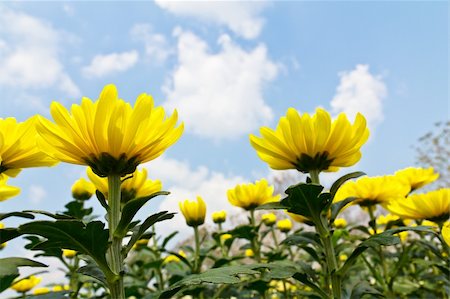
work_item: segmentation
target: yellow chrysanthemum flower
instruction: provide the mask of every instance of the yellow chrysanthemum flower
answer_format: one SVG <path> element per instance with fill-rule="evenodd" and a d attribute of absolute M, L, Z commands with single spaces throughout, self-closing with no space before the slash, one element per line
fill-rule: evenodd
<path fill-rule="evenodd" d="M 15 118 L 0 119 L 0 176 L 4 175 L 14 177 L 20 172 L 22 168 L 48 166 L 52 166 L 58 162 L 36 147 L 36 143 L 38 136 L 36 129 L 37 117 L 33 117 L 23 122 L 17 122 Z"/>
<path fill-rule="evenodd" d="M 50 292 L 50 289 L 46 287 L 41 287 L 43 288 L 38 288 L 33 291 L 33 295 L 41 295 L 46 294 Z"/>
<path fill-rule="evenodd" d="M 144 167 L 142 170 L 136 170 L 132 175 L 128 175 L 122 178 L 123 182 L 121 184 L 121 198 L 122 204 L 132 199 L 137 198 L 148 196 L 154 193 L 161 191 L 162 185 L 159 180 L 152 181 L 147 179 L 147 171 Z M 90 180 L 94 185 L 95 189 L 99 191 L 108 199 L 108 179 L 100 177 L 93 172 L 91 168 L 87 167 L 87 175 Z"/>
<path fill-rule="evenodd" d="M 204 223 L 206 212 L 206 205 L 202 198 L 198 195 L 196 201 L 185 200 L 184 202 L 179 202 L 179 207 L 185 219 L 188 226 L 192 226 L 193 227 L 201 225 Z"/>
<path fill-rule="evenodd" d="M 282 219 L 284 220 L 279 220 L 277 223 L 277 227 L 280 231 L 285 233 L 289 232 L 292 228 L 292 221 L 291 223 L 290 219 Z"/>
<path fill-rule="evenodd" d="M 245 256 L 248 257 L 253 257 L 254 255 L 254 253 L 252 249 L 246 249 L 245 252 Z"/>
<path fill-rule="evenodd" d="M 334 226 L 337 228 L 343 228 L 347 226 L 347 222 L 346 219 L 342 218 L 336 218 L 334 222 Z"/>
<path fill-rule="evenodd" d="M 224 210 L 220 210 L 222 211 L 217 211 L 212 213 L 212 218 L 213 222 L 217 224 L 224 223 L 226 220 L 226 211 Z"/>
<path fill-rule="evenodd" d="M 413 194 L 404 199 L 390 202 L 386 207 L 390 212 L 399 216 L 402 218 L 421 220 L 429 220 L 435 222 L 442 222 L 448 220 L 450 215 L 450 188 L 445 188 L 422 194 Z"/>
<path fill-rule="evenodd" d="M 447 245 L 450 246 L 450 221 L 446 221 L 448 222 L 445 222 L 442 228 L 442 229 L 441 233 L 444 240 Z"/>
<path fill-rule="evenodd" d="M 20 189 L 18 187 L 10 186 L 6 185 L 8 178 L 8 177 L 0 175 L 0 202 L 6 200 L 19 194 L 20 193 Z"/>
<path fill-rule="evenodd" d="M 96 189 L 94 185 L 83 178 L 81 178 L 78 180 L 73 184 L 71 189 L 73 198 L 77 199 L 78 200 L 87 200 L 92 197 L 92 196 L 95 192 Z"/>
<path fill-rule="evenodd" d="M 417 168 L 409 167 L 395 172 L 395 176 L 406 181 L 410 186 L 410 190 L 407 192 L 411 192 L 428 184 L 434 181 L 439 178 L 439 173 L 435 173 L 433 168 L 431 167 L 427 169 L 421 168 Z"/>
<path fill-rule="evenodd" d="M 345 254 L 341 254 L 339 255 L 339 259 L 341 262 L 345 262 L 348 258 L 349 257 Z"/>
<path fill-rule="evenodd" d="M 260 128 L 261 138 L 250 134 L 250 142 L 257 152 L 258 156 L 272 168 L 277 170 L 294 169 L 306 173 L 312 171 L 335 171 L 340 167 L 352 166 L 360 160 L 361 156 L 360 148 L 367 140 L 369 136 L 365 118 L 358 112 L 353 126 L 342 112 L 333 122 L 329 113 L 319 107 L 313 117 L 306 113 L 300 115 L 294 108 L 289 108 L 285 117 L 281 118 L 275 130 L 265 127 Z"/>
<path fill-rule="evenodd" d="M 43 139 L 38 143 L 44 151 L 59 160 L 69 163 L 90 166 L 97 175 L 104 177 L 110 175 L 118 175 L 123 176 L 134 172 L 137 165 L 154 159 L 161 155 L 165 150 L 179 139 L 183 130 L 183 123 L 176 128 L 177 114 L 176 109 L 170 118 L 165 119 L 165 113 L 162 107 L 154 107 L 152 96 L 142 93 L 137 99 L 133 109 L 129 103 L 119 99 L 116 87 L 111 84 L 104 87 L 97 101 L 93 102 L 87 98 L 82 99 L 81 105 L 72 105 L 71 113 L 59 103 L 55 102 L 51 103 L 51 113 L 55 123 L 40 116 L 38 130 Z"/>
<path fill-rule="evenodd" d="M 18 292 L 23 293 L 27 292 L 33 288 L 41 282 L 42 278 L 32 275 L 28 278 L 24 279 L 18 281 L 11 286 L 11 288 Z"/>
<path fill-rule="evenodd" d="M 228 200 L 231 204 L 235 206 L 240 207 L 246 210 L 252 210 L 261 205 L 266 203 L 279 201 L 281 195 L 273 195 L 274 190 L 274 186 L 269 186 L 267 180 L 261 179 L 260 181 L 256 181 L 253 185 L 252 183 L 238 185 L 234 188 L 227 191 Z"/>
<path fill-rule="evenodd" d="M 404 198 L 404 195 L 409 191 L 409 186 L 402 181 L 393 176 L 383 176 L 379 177 L 364 177 L 354 181 L 348 181 L 339 188 L 334 198 L 334 202 L 338 202 L 350 197 L 358 198 L 351 203 L 353 204 L 357 204 L 361 206 L 372 206 L 378 204 L 384 206 L 390 201 Z"/>
<path fill-rule="evenodd" d="M 275 214 L 273 213 L 266 213 L 261 216 L 261 221 L 267 226 L 273 226 L 276 222 L 277 218 Z"/>
<path fill-rule="evenodd" d="M 62 249 L 62 253 L 64 257 L 71 259 L 77 254 L 77 251 L 68 249 Z"/>

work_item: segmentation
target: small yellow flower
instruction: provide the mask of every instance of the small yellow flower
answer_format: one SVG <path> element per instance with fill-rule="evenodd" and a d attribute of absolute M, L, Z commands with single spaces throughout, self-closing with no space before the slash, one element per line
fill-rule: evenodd
<path fill-rule="evenodd" d="M 334 226 L 337 228 L 345 228 L 347 225 L 347 221 L 343 218 L 336 218 L 334 222 Z"/>
<path fill-rule="evenodd" d="M 43 288 L 37 288 L 33 291 L 33 295 L 41 295 L 46 294 L 50 292 L 50 289 L 46 287 L 41 287 Z"/>
<path fill-rule="evenodd" d="M 392 213 L 397 215 L 402 218 L 420 220 L 429 220 L 435 222 L 442 222 L 448 220 L 450 213 L 450 191 L 449 187 L 444 189 L 441 189 L 422 194 L 412 194 L 405 199 L 393 201 L 388 204 L 386 208 Z"/>
<path fill-rule="evenodd" d="M 280 231 L 285 233 L 289 232 L 292 228 L 292 222 L 288 219 L 282 219 L 284 220 L 279 220 L 277 223 L 277 227 Z"/>
<path fill-rule="evenodd" d="M 246 249 L 245 252 L 245 256 L 248 257 L 253 257 L 254 255 L 254 253 L 252 249 Z"/>
<path fill-rule="evenodd" d="M 352 166 L 361 159 L 360 147 L 367 141 L 369 134 L 364 117 L 358 113 L 353 126 L 342 112 L 333 122 L 329 113 L 319 107 L 313 117 L 306 113 L 300 116 L 295 109 L 289 108 L 285 117 L 281 118 L 275 130 L 265 127 L 260 128 L 261 138 L 250 134 L 250 142 L 261 159 L 267 163 L 273 169 L 281 170 L 286 169 L 296 169 L 305 173 L 311 170 L 326 171 L 335 171 L 340 167 Z"/>
<path fill-rule="evenodd" d="M 339 259 L 341 262 L 345 262 L 348 258 L 349 257 L 345 254 L 341 254 L 339 255 Z"/>
<path fill-rule="evenodd" d="M 78 180 L 72 185 L 72 190 L 71 188 L 73 198 L 77 199 L 78 200 L 87 200 L 92 197 L 96 190 L 95 186 L 90 182 L 89 182 L 83 178 L 82 178 Z"/>
<path fill-rule="evenodd" d="M 217 211 L 212 213 L 212 218 L 213 222 L 217 224 L 224 223 L 226 220 L 226 211 L 224 210 L 220 210 L 222 211 Z"/>
<path fill-rule="evenodd" d="M 267 226 L 273 226 L 276 222 L 277 218 L 275 214 L 273 213 L 266 213 L 261 216 L 261 221 Z"/>
<path fill-rule="evenodd" d="M 20 193 L 20 189 L 18 187 L 10 186 L 6 185 L 8 178 L 8 177 L 0 175 L 0 202 L 6 200 L 19 194 Z"/>
<path fill-rule="evenodd" d="M 172 262 L 176 262 L 176 263 L 180 262 L 180 258 L 178 256 L 174 255 L 168 255 L 170 256 L 166 256 L 163 262 L 163 264 L 166 264 Z M 177 253 L 181 256 L 186 258 L 187 256 L 183 250 L 181 250 Z"/>
<path fill-rule="evenodd" d="M 77 253 L 77 251 L 68 249 L 62 249 L 63 253 L 63 256 L 69 259 L 72 259 Z"/>
<path fill-rule="evenodd" d="M 439 178 L 439 174 L 434 172 L 434 169 L 431 167 L 427 169 L 421 168 L 417 168 L 409 167 L 395 172 L 395 176 L 400 179 L 405 180 L 410 186 L 410 190 L 407 192 L 411 192 L 428 184 Z"/>
<path fill-rule="evenodd" d="M 179 202 L 179 206 L 182 213 L 185 218 L 187 225 L 193 227 L 201 225 L 204 223 L 206 212 L 206 205 L 202 198 L 198 195 L 196 201 L 185 200 L 184 202 Z"/>
<path fill-rule="evenodd" d="M 159 180 L 155 180 L 155 181 L 147 179 L 147 171 L 144 167 L 142 170 L 136 170 L 132 175 L 128 175 L 122 178 L 123 181 L 121 185 L 121 202 L 125 203 L 133 199 L 148 196 L 154 193 L 161 191 L 162 185 Z M 108 195 L 108 179 L 100 177 L 93 172 L 91 168 L 87 167 L 87 175 L 90 180 L 93 184 L 96 190 L 100 191 L 107 199 Z"/>
<path fill-rule="evenodd" d="M 400 218 L 397 216 L 392 214 L 388 214 L 386 215 L 381 215 L 377 217 L 376 222 L 377 225 L 386 225 L 390 222 L 399 220 Z"/>
<path fill-rule="evenodd" d="M 352 202 L 352 204 L 357 204 L 363 207 L 380 204 L 384 207 L 391 201 L 404 198 L 405 194 L 408 192 L 409 186 L 404 183 L 404 182 L 393 176 L 382 176 L 380 177 L 364 177 L 354 181 L 348 181 L 339 188 L 334 198 L 334 202 L 338 202 L 350 197 L 354 197 L 357 199 Z"/>
<path fill-rule="evenodd" d="M 446 221 L 448 222 L 445 222 L 442 228 L 442 229 L 441 233 L 444 240 L 447 245 L 450 246 L 450 221 Z"/>
<path fill-rule="evenodd" d="M 368 230 L 371 235 L 380 234 L 384 231 L 383 230 L 378 228 L 376 229 L 376 233 L 373 232 L 375 231 L 371 228 L 368 229 L 370 230 Z"/>
<path fill-rule="evenodd" d="M 33 288 L 41 282 L 42 278 L 31 275 L 30 277 L 20 280 L 15 283 L 11 286 L 11 288 L 18 292 L 23 293 L 27 292 Z"/>
<path fill-rule="evenodd" d="M 4 119 L 0 118 L 0 178 L 2 175 L 7 176 L 14 177 L 20 172 L 22 168 L 49 166 L 55 165 L 57 161 L 49 156 L 38 148 L 36 145 L 38 134 L 36 130 L 37 117 L 32 117 L 24 122 L 18 123 L 15 118 L 8 118 Z"/>
<path fill-rule="evenodd" d="M 236 187 L 227 191 L 228 201 L 233 205 L 242 208 L 246 210 L 252 210 L 261 205 L 266 203 L 279 201 L 280 195 L 273 196 L 274 186 L 269 186 L 267 181 L 264 179 L 259 180 L 254 183 L 237 185 Z"/>
<path fill-rule="evenodd" d="M 232 238 L 232 235 L 230 234 L 223 234 L 220 236 L 220 240 L 222 244 L 223 243 L 227 240 Z"/>
<path fill-rule="evenodd" d="M 37 128 L 42 138 L 38 144 L 42 150 L 58 160 L 73 164 L 90 166 L 97 175 L 104 177 L 111 175 L 118 175 L 123 176 L 134 172 L 138 165 L 155 159 L 179 139 L 183 130 L 183 123 L 176 128 L 177 114 L 176 110 L 169 119 L 165 119 L 165 113 L 162 107 L 154 107 L 154 101 L 150 95 L 142 94 L 138 96 L 133 109 L 130 104 L 118 98 L 117 88 L 111 84 L 104 87 L 97 101 L 93 102 L 87 98 L 83 98 L 80 105 L 72 104 L 71 113 L 59 103 L 55 102 L 51 103 L 51 114 L 55 122 L 54 123 L 40 116 Z"/>
<path fill-rule="evenodd" d="M 407 239 L 409 234 L 408 231 L 404 231 L 400 232 L 394 235 L 397 236 L 398 236 L 402 242 L 405 242 Z"/>
<path fill-rule="evenodd" d="M 60 292 L 64 290 L 64 286 L 59 285 L 55 285 L 54 287 L 53 285 L 52 291 L 55 292 Z"/>

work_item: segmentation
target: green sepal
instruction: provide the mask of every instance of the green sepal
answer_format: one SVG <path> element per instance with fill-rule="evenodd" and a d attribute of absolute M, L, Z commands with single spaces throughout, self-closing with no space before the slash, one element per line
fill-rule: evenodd
<path fill-rule="evenodd" d="M 153 198 L 159 195 L 167 195 L 171 193 L 164 191 L 160 191 L 145 197 L 137 198 L 127 202 L 123 207 L 121 217 L 121 218 L 114 233 L 114 237 L 121 238 L 125 237 L 128 231 L 128 227 L 131 222 L 136 214 L 143 205 Z"/>

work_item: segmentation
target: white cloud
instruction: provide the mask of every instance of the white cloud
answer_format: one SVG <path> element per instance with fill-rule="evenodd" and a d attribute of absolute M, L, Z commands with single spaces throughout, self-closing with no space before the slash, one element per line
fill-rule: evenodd
<path fill-rule="evenodd" d="M 207 212 L 206 223 L 211 223 L 210 216 L 212 212 L 220 210 L 226 210 L 229 214 L 233 214 L 241 210 L 230 205 L 227 198 L 227 190 L 234 187 L 238 184 L 245 182 L 246 180 L 239 176 L 228 176 L 222 173 L 213 171 L 204 166 L 200 166 L 196 168 L 192 168 L 188 162 L 167 158 L 163 156 L 143 166 L 149 170 L 149 179 L 159 179 L 162 181 L 164 190 L 168 190 L 172 193 L 164 199 L 158 209 L 161 211 L 166 210 L 179 213 L 170 221 L 170 225 L 159 225 L 158 232 L 166 235 L 176 230 L 180 231 L 182 237 L 184 232 L 190 234 L 190 229 L 186 226 L 185 221 L 179 210 L 178 202 L 187 199 L 194 200 L 197 195 L 201 196 L 205 201 L 207 205 Z"/>
<path fill-rule="evenodd" d="M 267 6 L 267 1 L 185 1 L 155 0 L 156 4 L 174 14 L 196 18 L 208 22 L 226 26 L 238 35 L 248 39 L 256 38 L 260 33 L 264 24 L 264 19 L 259 15 L 263 9 Z"/>
<path fill-rule="evenodd" d="M 187 130 L 197 135 L 214 139 L 230 139 L 247 133 L 270 121 L 273 116 L 271 108 L 264 102 L 263 95 L 264 84 L 275 79 L 278 73 L 279 67 L 267 57 L 267 48 L 263 45 L 259 45 L 252 50 L 246 51 L 237 45 L 226 35 L 222 35 L 218 41 L 220 51 L 212 54 L 206 42 L 190 32 L 176 30 L 175 34 L 179 37 L 177 47 L 179 64 L 173 72 L 171 79 L 164 87 L 168 100 L 164 105 L 171 110 L 176 108 L 180 112 L 180 117 L 185 123 Z"/>
<path fill-rule="evenodd" d="M 159 63 L 163 63 L 174 51 L 169 45 L 167 40 L 165 36 L 161 34 L 153 32 L 151 25 L 147 24 L 135 24 L 131 30 L 131 35 L 134 40 L 138 41 L 143 42 L 145 46 L 145 50 L 146 58 L 151 62 Z"/>
<path fill-rule="evenodd" d="M 89 77 L 102 77 L 114 73 L 122 72 L 127 70 L 134 66 L 138 60 L 138 52 L 134 50 L 129 51 L 121 53 L 114 53 L 103 55 L 95 55 L 90 64 L 90 65 L 83 67 L 82 71 L 84 76 Z"/>
<path fill-rule="evenodd" d="M 357 64 L 354 70 L 341 72 L 339 75 L 340 77 L 340 83 L 336 90 L 336 93 L 331 102 L 332 112 L 336 114 L 344 111 L 350 119 L 353 119 L 358 112 L 362 113 L 366 117 L 369 128 L 374 129 L 378 124 L 382 122 L 384 118 L 383 111 L 383 100 L 387 94 L 387 89 L 380 75 L 374 75 L 369 72 L 369 66 L 367 65 Z"/>
<path fill-rule="evenodd" d="M 58 31 L 50 24 L 43 20 L 34 17 L 24 13 L 11 10 L 4 7 L 0 7 L 0 85 L 18 88 L 43 88 L 58 87 L 61 91 L 66 92 L 69 96 L 76 97 L 80 95 L 80 91 L 69 75 L 65 72 L 64 67 L 59 57 L 61 44 L 65 39 L 62 38 L 63 33 Z"/>
<path fill-rule="evenodd" d="M 36 205 L 42 202 L 42 200 L 46 197 L 47 193 L 45 189 L 42 186 L 38 185 L 31 185 L 29 189 L 29 198 L 30 202 Z"/>

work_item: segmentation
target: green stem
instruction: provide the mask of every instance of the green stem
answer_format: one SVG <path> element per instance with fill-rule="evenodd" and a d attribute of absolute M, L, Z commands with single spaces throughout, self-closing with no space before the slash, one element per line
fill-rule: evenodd
<path fill-rule="evenodd" d="M 256 232 L 255 236 L 252 238 L 251 243 L 252 248 L 255 257 L 258 262 L 261 262 L 261 258 L 260 249 L 258 238 L 258 233 Z M 252 227 L 256 229 L 255 220 L 254 209 L 250 210 L 250 223 Z"/>
<path fill-rule="evenodd" d="M 278 251 L 279 249 L 278 241 L 276 235 L 275 230 L 273 228 L 273 226 L 270 228 L 271 232 L 274 242 L 276 250 Z"/>
<path fill-rule="evenodd" d="M 79 260 L 78 256 L 75 256 L 74 259 L 74 266 L 69 268 L 70 272 L 70 283 L 69 281 L 71 292 L 71 298 L 74 299 L 78 298 L 78 293 L 80 288 L 79 285 L 78 279 L 79 273 L 78 275 L 77 270 L 79 266 Z"/>
<path fill-rule="evenodd" d="M 117 227 L 121 217 L 121 184 L 120 175 L 116 174 L 108 175 L 108 204 L 110 209 L 108 214 L 109 230 L 109 242 L 111 243 L 108 254 L 109 254 L 109 265 L 112 271 L 116 275 L 108 281 L 111 297 L 115 299 L 124 299 L 125 295 L 123 281 L 123 267 L 122 244 L 122 238 L 118 238 L 113 235 Z"/>
<path fill-rule="evenodd" d="M 193 272 L 196 273 L 200 273 L 201 268 L 200 261 L 200 239 L 199 235 L 198 226 L 194 226 L 195 240 L 195 252 L 194 267 Z"/>
<path fill-rule="evenodd" d="M 332 237 L 328 225 L 327 226 L 328 221 L 322 221 L 322 215 L 320 218 L 315 220 L 315 225 L 323 246 L 326 260 L 327 276 L 325 281 L 329 281 L 331 277 L 332 293 L 332 298 L 339 299 L 342 297 L 341 290 L 341 279 L 336 273 L 338 269 L 335 251 L 334 246 L 332 242 Z M 310 170 L 309 172 L 312 183 L 320 185 L 319 170 Z M 330 286 L 325 286 L 328 288 Z"/>

